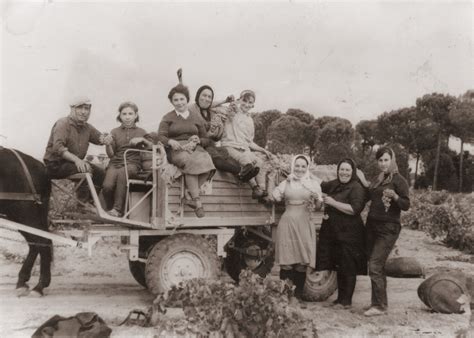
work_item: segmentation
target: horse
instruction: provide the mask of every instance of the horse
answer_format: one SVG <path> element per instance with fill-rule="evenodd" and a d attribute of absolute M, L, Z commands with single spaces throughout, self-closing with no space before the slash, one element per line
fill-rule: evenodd
<path fill-rule="evenodd" d="M 51 182 L 43 163 L 17 150 L 0 147 L 0 213 L 9 220 L 41 230 L 48 231 L 48 218 L 49 200 L 51 192 Z M 19 231 L 28 244 L 29 250 L 27 255 L 19 272 L 16 288 L 18 297 L 29 295 L 36 297 L 43 296 L 43 289 L 50 285 L 51 277 L 51 265 L 53 250 L 52 241 L 43 237 Z M 33 266 L 38 255 L 40 256 L 40 274 L 38 284 L 30 291 L 27 283 L 30 279 Z"/>

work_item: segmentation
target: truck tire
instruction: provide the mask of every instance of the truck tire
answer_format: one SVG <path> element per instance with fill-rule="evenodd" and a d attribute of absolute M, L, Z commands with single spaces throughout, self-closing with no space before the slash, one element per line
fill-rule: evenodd
<path fill-rule="evenodd" d="M 316 271 L 312 270 L 307 272 L 307 273 L 304 291 L 303 295 L 306 300 L 311 301 L 324 301 L 330 297 L 334 293 L 337 288 L 337 275 L 335 271 L 330 271 L 329 274 L 320 271 Z"/>
<path fill-rule="evenodd" d="M 160 294 L 170 289 L 172 285 L 176 285 L 185 280 L 193 278 L 200 278 L 217 279 L 219 274 L 220 266 L 217 254 L 203 237 L 192 234 L 180 233 L 165 238 L 153 246 L 148 256 L 145 268 L 145 276 L 147 288 L 154 294 Z"/>
<path fill-rule="evenodd" d="M 132 275 L 135 280 L 142 286 L 146 288 L 147 288 L 147 286 L 145 276 L 145 263 L 140 261 L 133 261 L 129 260 L 129 268 Z"/>
<path fill-rule="evenodd" d="M 255 273 L 264 278 L 271 270 L 274 264 L 274 251 L 263 257 L 259 258 L 250 257 L 229 247 L 227 251 L 227 255 L 224 260 L 224 265 L 227 272 L 231 278 L 238 282 L 240 273 L 243 269 L 250 268 Z M 233 239 L 235 247 L 245 248 L 268 249 L 270 244 L 263 239 L 251 233 L 245 235 L 241 232 L 238 232 Z"/>

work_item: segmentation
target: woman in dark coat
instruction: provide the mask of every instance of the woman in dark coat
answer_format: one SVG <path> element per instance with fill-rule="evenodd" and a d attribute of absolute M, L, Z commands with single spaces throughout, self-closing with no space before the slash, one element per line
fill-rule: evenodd
<path fill-rule="evenodd" d="M 317 247 L 317 253 L 316 270 L 320 271 L 329 270 L 337 271 L 338 297 L 331 305 L 343 308 L 349 308 L 352 302 L 352 298 L 356 283 L 356 275 L 367 275 L 367 265 L 365 251 L 365 229 L 360 214 L 366 204 L 366 195 L 365 190 L 358 180 L 356 165 L 352 159 L 343 159 L 337 166 L 337 179 L 321 184 L 325 209 Z"/>

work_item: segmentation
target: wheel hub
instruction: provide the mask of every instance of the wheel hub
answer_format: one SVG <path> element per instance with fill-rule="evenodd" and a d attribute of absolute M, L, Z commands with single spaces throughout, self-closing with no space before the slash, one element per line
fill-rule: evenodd
<path fill-rule="evenodd" d="M 181 282 L 188 279 L 205 277 L 205 268 L 200 258 L 192 252 L 188 251 L 181 251 L 170 256 L 167 260 L 160 275 L 162 281 L 168 289 L 173 285 L 177 285 Z"/>

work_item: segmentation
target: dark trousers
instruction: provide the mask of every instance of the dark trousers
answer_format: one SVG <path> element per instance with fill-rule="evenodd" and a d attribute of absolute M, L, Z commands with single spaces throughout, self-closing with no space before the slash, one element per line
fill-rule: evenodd
<path fill-rule="evenodd" d="M 52 162 L 46 163 L 47 173 L 51 179 L 63 179 L 75 174 L 79 173 L 76 166 L 73 162 L 65 161 L 60 162 Z M 93 181 L 97 192 L 99 193 L 103 183 L 105 175 L 104 169 L 96 165 L 89 163 L 91 167 L 92 173 L 91 171 Z M 91 197 L 89 189 L 86 182 L 83 182 L 80 187 L 78 187 L 76 194 L 78 199 L 83 202 L 89 202 Z"/>
<path fill-rule="evenodd" d="M 114 209 L 122 213 L 124 208 L 127 190 L 127 183 L 126 178 L 125 167 L 117 168 L 110 164 L 106 172 L 104 182 L 103 180 L 102 192 L 106 205 L 107 209 Z M 138 173 L 140 169 L 138 165 L 134 164 L 127 164 L 127 169 L 129 177 L 134 177 Z"/>
<path fill-rule="evenodd" d="M 371 301 L 371 305 L 384 309 L 388 306 L 387 295 L 387 283 L 385 271 L 385 265 L 388 257 L 394 246 L 397 239 L 398 239 L 401 228 L 400 224 L 394 223 L 390 223 L 369 219 L 367 222 L 367 240 L 369 263 L 369 276 L 371 280 L 372 292 Z"/>
<path fill-rule="evenodd" d="M 206 150 L 211 157 L 214 164 L 217 169 L 237 175 L 240 173 L 241 167 L 239 163 L 234 159 L 229 156 L 227 150 L 223 147 L 207 146 Z"/>

